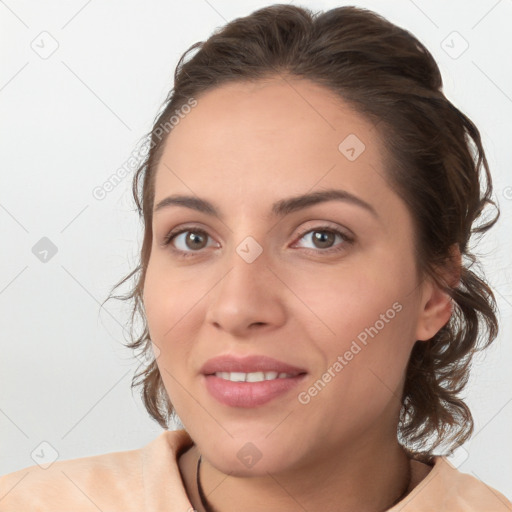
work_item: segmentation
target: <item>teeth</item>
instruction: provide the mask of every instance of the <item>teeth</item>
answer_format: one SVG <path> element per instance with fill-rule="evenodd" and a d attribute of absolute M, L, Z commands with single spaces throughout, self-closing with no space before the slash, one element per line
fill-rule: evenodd
<path fill-rule="evenodd" d="M 262 372 L 251 372 L 253 373 L 249 373 L 245 374 L 245 381 L 248 382 L 259 382 L 265 380 L 269 380 L 277 378 L 277 372 L 270 372 L 266 373 Z"/>
<path fill-rule="evenodd" d="M 217 377 L 234 382 L 260 382 L 266 380 L 273 380 L 277 378 L 288 378 L 293 376 L 286 373 L 280 373 L 273 371 L 269 371 L 267 372 L 252 372 L 248 373 L 238 372 L 220 372 L 214 373 Z"/>

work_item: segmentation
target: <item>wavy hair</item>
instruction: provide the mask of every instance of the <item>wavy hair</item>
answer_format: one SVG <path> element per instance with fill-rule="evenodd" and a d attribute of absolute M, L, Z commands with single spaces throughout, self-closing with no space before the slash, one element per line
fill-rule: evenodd
<path fill-rule="evenodd" d="M 225 83 L 258 80 L 275 77 L 305 78 L 325 87 L 349 104 L 360 114 L 373 122 L 386 147 L 385 163 L 389 181 L 408 206 L 415 225 L 416 260 L 422 275 L 431 277 L 452 297 L 453 311 L 449 322 L 427 341 L 417 341 L 412 350 L 407 368 L 397 435 L 402 445 L 418 458 L 428 460 L 441 444 L 446 455 L 470 437 L 474 427 L 471 413 L 461 395 L 468 380 L 473 354 L 487 347 L 496 337 L 498 329 L 495 298 L 481 271 L 469 244 L 475 234 L 478 238 L 497 222 L 499 211 L 492 198 L 492 181 L 478 128 L 444 96 L 440 71 L 430 52 L 410 33 L 370 10 L 348 6 L 315 13 L 308 9 L 284 4 L 274 4 L 232 21 L 214 32 L 206 41 L 193 44 L 181 57 L 175 70 L 174 83 L 147 137 L 149 151 L 135 173 L 132 186 L 133 197 L 145 230 L 137 267 L 113 287 L 108 298 L 131 301 L 130 348 L 140 350 L 149 357 L 132 379 L 132 388 L 141 386 L 141 397 L 150 416 L 166 429 L 174 412 L 152 353 L 142 297 L 145 274 L 151 251 L 155 171 L 166 140 L 161 126 L 169 126 L 169 119 L 189 101 Z M 442 280 L 437 269 L 450 261 L 450 250 L 455 245 L 462 254 L 459 283 L 452 287 Z M 112 292 L 131 278 L 133 284 L 128 294 L 113 296 Z M 487 205 L 493 206 L 494 214 L 484 219 L 483 211 Z M 136 334 L 134 327 L 137 318 L 142 321 L 142 331 Z"/>

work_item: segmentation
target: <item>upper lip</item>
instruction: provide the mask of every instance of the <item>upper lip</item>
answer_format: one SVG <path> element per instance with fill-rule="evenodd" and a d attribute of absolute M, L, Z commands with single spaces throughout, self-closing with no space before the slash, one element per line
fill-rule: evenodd
<path fill-rule="evenodd" d="M 253 355 L 241 357 L 227 354 L 217 356 L 208 360 L 202 367 L 200 371 L 202 374 L 209 375 L 219 372 L 239 372 L 246 373 L 262 371 L 263 372 L 275 371 L 279 373 L 286 373 L 292 375 L 296 375 L 307 372 L 304 369 L 291 365 L 270 357 L 262 355 Z"/>

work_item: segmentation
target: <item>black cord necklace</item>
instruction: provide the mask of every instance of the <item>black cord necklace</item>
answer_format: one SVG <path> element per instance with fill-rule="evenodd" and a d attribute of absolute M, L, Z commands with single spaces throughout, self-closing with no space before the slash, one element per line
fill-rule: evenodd
<path fill-rule="evenodd" d="M 210 505 L 207 500 L 202 488 L 200 481 L 200 473 L 201 455 L 200 455 L 198 460 L 197 467 L 196 478 L 199 496 L 200 496 L 201 503 L 206 512 L 218 512 L 212 507 Z"/>
<path fill-rule="evenodd" d="M 198 491 L 201 503 L 206 512 L 219 512 L 211 506 L 208 502 L 201 485 L 200 480 L 200 472 L 201 456 L 200 454 L 197 465 L 196 479 Z M 404 490 L 400 496 L 388 507 L 383 512 L 390 509 L 402 500 L 408 493 L 411 482 L 412 475 L 411 474 L 411 468 L 409 463 L 408 470 L 407 483 Z"/>

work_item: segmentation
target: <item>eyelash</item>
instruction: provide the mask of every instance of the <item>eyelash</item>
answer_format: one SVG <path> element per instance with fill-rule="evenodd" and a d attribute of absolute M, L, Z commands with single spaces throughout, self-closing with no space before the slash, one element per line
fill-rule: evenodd
<path fill-rule="evenodd" d="M 345 250 L 345 244 L 354 244 L 354 239 L 341 231 L 330 226 L 320 226 L 304 230 L 298 235 L 297 242 L 307 234 L 313 232 L 325 232 L 340 236 L 343 242 L 337 246 L 325 249 L 304 249 L 308 252 L 317 253 L 326 253 L 331 254 L 340 252 Z M 165 247 L 169 246 L 172 252 L 176 253 L 180 257 L 186 258 L 195 256 L 201 252 L 199 251 L 183 251 L 174 247 L 171 243 L 174 238 L 183 233 L 190 232 L 197 233 L 209 237 L 208 233 L 199 227 L 193 226 L 187 226 L 187 227 L 172 231 L 166 235 L 161 245 Z"/>

